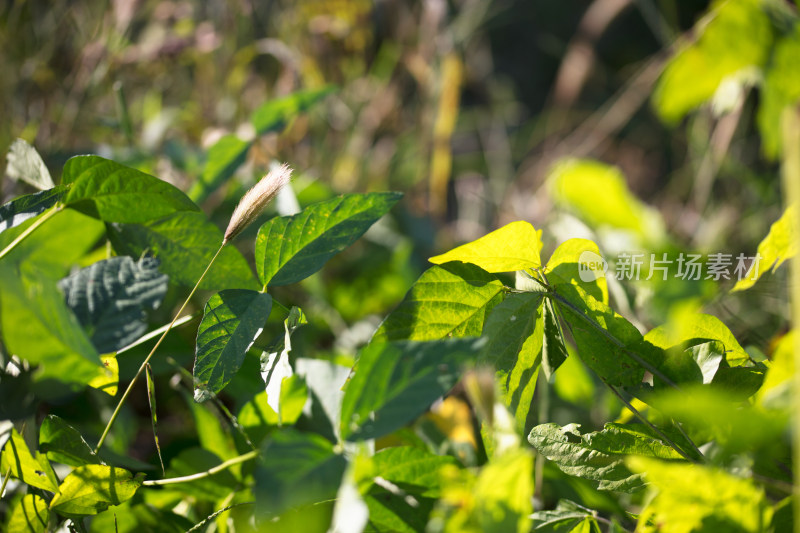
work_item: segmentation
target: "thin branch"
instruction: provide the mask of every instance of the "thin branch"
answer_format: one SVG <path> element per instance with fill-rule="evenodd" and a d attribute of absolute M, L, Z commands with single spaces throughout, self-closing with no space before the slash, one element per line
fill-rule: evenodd
<path fill-rule="evenodd" d="M 64 206 L 58 205 L 45 212 L 17 237 L 0 252 L 0 260 L 9 253 L 21 242 L 53 216 L 64 209 Z"/>
<path fill-rule="evenodd" d="M 225 470 L 230 467 L 258 457 L 259 452 L 255 450 L 228 460 L 206 471 L 180 477 L 155 480 L 145 480 L 143 483 L 144 486 L 159 486 L 163 485 L 185 483 L 205 478 Z"/>

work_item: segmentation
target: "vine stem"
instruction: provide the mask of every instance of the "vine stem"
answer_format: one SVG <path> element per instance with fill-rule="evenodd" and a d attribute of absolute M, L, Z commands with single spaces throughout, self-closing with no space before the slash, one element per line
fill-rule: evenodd
<path fill-rule="evenodd" d="M 224 240 L 193 288 L 169 325 L 165 330 L 139 368 L 136 374 L 120 399 L 105 428 L 93 452 L 98 453 L 106 438 L 111 427 L 119 414 L 122 406 L 131 392 L 136 382 L 144 370 L 146 366 L 166 336 L 172 328 L 180 316 L 219 255 L 228 241 Z"/>
<path fill-rule="evenodd" d="M 256 449 L 242 455 L 232 458 L 206 471 L 180 477 L 155 480 L 145 480 L 142 486 L 155 486 L 173 484 L 184 483 L 211 476 L 228 468 L 235 465 L 258 457 L 259 453 Z"/>
<path fill-rule="evenodd" d="M 793 499 L 794 517 L 800 516 L 800 474 L 797 469 L 800 464 L 800 256 L 796 255 L 790 260 L 789 292 L 794 340 L 793 409 L 792 438 L 794 465 L 794 495 Z M 800 236 L 800 108 L 792 106 L 785 109 L 781 118 L 783 148 L 782 175 L 786 208 L 794 208 L 793 228 L 794 236 Z M 794 533 L 800 533 L 800 520 L 794 520 Z"/>
<path fill-rule="evenodd" d="M 56 206 L 42 214 L 37 220 L 26 229 L 0 252 L 0 260 L 9 253 L 21 242 L 26 238 L 34 231 L 55 215 L 65 208 L 62 206 Z"/>

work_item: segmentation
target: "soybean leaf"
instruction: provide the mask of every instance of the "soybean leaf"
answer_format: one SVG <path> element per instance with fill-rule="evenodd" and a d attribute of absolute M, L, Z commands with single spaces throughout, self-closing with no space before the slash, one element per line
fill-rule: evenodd
<path fill-rule="evenodd" d="M 800 26 L 796 22 L 791 32 L 787 32 L 778 39 L 772 53 L 764 78 L 760 93 L 757 120 L 762 141 L 763 152 L 771 159 L 777 159 L 782 152 L 781 121 L 783 111 L 788 107 L 796 105 L 800 97 L 800 91 L 797 72 L 800 67 Z"/>
<path fill-rule="evenodd" d="M 578 285 L 586 292 L 600 302 L 608 304 L 608 290 L 605 275 L 608 266 L 601 254 L 597 244 L 590 240 L 577 238 L 572 238 L 559 245 L 549 259 L 545 270 L 548 283 L 557 290 L 561 286 L 568 283 Z"/>
<path fill-rule="evenodd" d="M 259 229 L 255 247 L 256 266 L 259 278 L 264 285 L 286 285 L 300 281 L 319 270 L 330 258 L 356 241 L 402 197 L 402 193 L 385 192 L 364 194 L 347 194 L 309 206 L 296 215 L 272 218 Z"/>
<path fill-rule="evenodd" d="M 119 381 L 119 365 L 115 354 L 109 354 L 101 356 L 102 367 L 96 373 L 95 377 L 88 382 L 89 386 L 101 391 L 113 397 L 117 393 Z"/>
<path fill-rule="evenodd" d="M 3 448 L 0 460 L 0 469 L 5 477 L 6 473 L 31 486 L 51 492 L 59 491 L 57 480 L 46 457 L 38 452 L 34 458 L 23 438 L 16 430 L 12 428 L 10 437 Z"/>
<path fill-rule="evenodd" d="M 692 313 L 671 324 L 663 325 L 653 329 L 645 335 L 644 340 L 659 348 L 667 349 L 693 339 L 701 339 L 718 341 L 724 345 L 726 362 L 731 366 L 739 366 L 750 362 L 750 356 L 741 346 L 726 325 L 717 318 L 711 315 L 699 313 Z"/>
<path fill-rule="evenodd" d="M 310 421 L 317 432 L 333 440 L 340 440 L 339 432 L 341 417 L 342 399 L 344 395 L 344 386 L 351 372 L 350 368 L 325 360 L 306 358 L 300 357 L 295 362 L 295 372 L 302 377 L 308 388 L 310 401 L 306 403 L 303 411 Z"/>
<path fill-rule="evenodd" d="M 194 522 L 180 515 L 165 509 L 161 509 L 151 504 L 143 504 L 134 499 L 111 508 L 93 517 L 89 531 L 93 533 L 113 532 L 118 533 L 133 533 L 149 531 L 156 531 L 160 533 L 186 533 L 193 526 Z"/>
<path fill-rule="evenodd" d="M 68 309 L 54 282 L 41 275 L 22 281 L 5 263 L 0 262 L 0 318 L 4 342 L 8 351 L 40 367 L 36 380 L 54 379 L 66 383 L 87 384 L 104 370 L 100 358 L 75 317 Z"/>
<path fill-rule="evenodd" d="M 23 139 L 17 137 L 10 146 L 7 156 L 7 161 L 6 174 L 11 178 L 18 181 L 21 180 L 41 190 L 52 189 L 55 185 L 49 171 L 41 157 L 34 147 L 29 144 Z"/>
<path fill-rule="evenodd" d="M 755 485 L 751 480 L 738 477 L 716 468 L 693 464 L 666 462 L 644 457 L 629 457 L 626 462 L 631 470 L 645 476 L 658 490 L 658 494 L 650 502 L 639 517 L 639 525 L 643 531 L 652 531 L 644 526 L 649 523 L 664 524 L 664 532 L 691 531 L 706 533 L 722 531 L 734 533 L 757 532 L 768 530 L 772 514 L 772 510 L 762 488 Z"/>
<path fill-rule="evenodd" d="M 291 379 L 294 374 L 289 361 L 289 353 L 291 349 L 291 336 L 295 329 L 301 325 L 308 323 L 301 309 L 293 306 L 284 322 L 284 332 L 283 339 L 270 346 L 262 355 L 262 377 L 266 385 L 266 391 L 269 405 L 274 412 L 278 414 L 279 424 L 282 424 L 283 414 L 281 403 L 283 396 L 282 388 L 285 380 Z"/>
<path fill-rule="evenodd" d="M 111 505 L 117 505 L 131 498 L 142 483 L 145 474 L 138 474 L 134 477 L 131 473 L 124 469 L 101 465 L 86 465 L 75 468 L 65 479 L 58 488 L 58 492 L 50 502 L 50 509 L 67 516 L 82 516 L 96 514 L 105 510 Z"/>
<path fill-rule="evenodd" d="M 533 531 L 540 533 L 553 533 L 573 531 L 580 527 L 580 523 L 586 519 L 594 516 L 594 511 L 579 505 L 571 501 L 561 499 L 554 510 L 538 511 L 533 513 L 531 517 L 533 521 Z"/>
<path fill-rule="evenodd" d="M 35 494 L 26 494 L 12 504 L 8 514 L 7 531 L 10 533 L 44 533 L 47 529 L 50 513 L 47 503 L 44 499 Z"/>
<path fill-rule="evenodd" d="M 82 325 L 88 329 L 94 348 L 101 353 L 114 352 L 138 339 L 147 329 L 145 309 L 156 309 L 167 291 L 168 277 L 158 271 L 159 260 L 145 256 L 137 262 L 125 255 L 99 261 L 61 280 L 58 284 L 63 293 L 67 304 Z"/>
<path fill-rule="evenodd" d="M 140 256 L 147 252 L 161 260 L 160 269 L 163 273 L 167 274 L 172 282 L 191 287 L 196 283 L 220 246 L 223 238 L 222 232 L 200 212 L 184 211 L 174 213 L 170 216 L 140 224 L 111 224 L 109 237 L 117 253 L 121 255 Z M 208 273 L 200 285 L 200 289 L 211 290 L 231 288 L 254 289 L 258 287 L 246 260 L 234 246 L 226 246 L 219 255 Z"/>
<path fill-rule="evenodd" d="M 345 457 L 334 452 L 331 442 L 316 434 L 302 433 L 289 427 L 273 434 L 262 446 L 261 461 L 255 472 L 256 484 L 255 488 L 257 513 L 261 519 L 278 515 L 292 507 L 324 501 L 335 497 L 346 467 Z"/>
<path fill-rule="evenodd" d="M 252 143 L 241 139 L 234 134 L 227 134 L 220 138 L 209 150 L 205 166 L 199 179 L 189 191 L 189 197 L 198 202 L 202 202 L 212 192 L 229 179 L 246 160 L 247 153 Z"/>
<path fill-rule="evenodd" d="M 245 430 L 253 442 L 260 443 L 269 432 L 273 426 L 294 424 L 300 416 L 308 399 L 308 389 L 303 379 L 298 375 L 294 375 L 283 383 L 280 399 L 281 411 L 280 417 L 270 405 L 266 391 L 262 391 L 242 407 L 237 417 L 238 421 Z"/>
<path fill-rule="evenodd" d="M 0 207 L 0 232 L 13 227 L 17 226 L 23 222 L 40 214 L 52 207 L 61 200 L 66 190 L 65 186 L 59 186 L 32 194 L 18 197 Z"/>
<path fill-rule="evenodd" d="M 541 359 L 542 337 L 542 327 L 538 327 L 542 303 L 542 294 L 528 292 L 510 295 L 502 302 L 493 308 L 483 328 L 483 335 L 486 339 L 486 343 L 480 354 L 479 362 L 489 365 L 495 369 L 505 404 L 510 407 L 514 414 L 518 432 L 523 432 L 532 400 Z"/>
<path fill-rule="evenodd" d="M 454 457 L 447 455 L 437 455 L 423 448 L 408 446 L 397 446 L 382 449 L 376 452 L 372 459 L 374 472 L 382 478 L 391 482 L 401 488 L 403 491 L 426 497 L 437 498 L 441 495 L 442 485 L 442 480 L 439 470 L 449 465 L 458 467 L 458 463 Z"/>
<path fill-rule="evenodd" d="M 683 47 L 669 62 L 663 72 L 653 94 L 654 106 L 663 120 L 676 123 L 688 112 L 710 99 L 723 81 L 737 75 L 754 77 L 757 71 L 767 60 L 773 38 L 773 31 L 769 17 L 762 8 L 760 2 L 743 1 L 739 2 L 719 2 L 704 28 L 697 30 L 702 32 L 696 41 Z M 748 39 L 741 39 L 741 35 L 747 35 Z"/>
<path fill-rule="evenodd" d="M 285 97 L 269 101 L 263 104 L 252 114 L 250 121 L 259 135 L 272 131 L 282 129 L 288 121 L 295 117 L 329 94 L 335 91 L 335 87 L 327 86 L 317 89 L 299 91 Z"/>
<path fill-rule="evenodd" d="M 207 399 L 224 388 L 230 381 L 241 366 L 247 351 L 261 332 L 272 308 L 272 297 L 265 293 L 239 289 L 222 290 L 209 299 L 204 310 L 204 315 L 198 329 L 194 370 L 195 386 L 195 400 L 199 402 Z"/>
<path fill-rule="evenodd" d="M 644 484 L 641 475 L 632 473 L 624 464 L 624 456 L 634 454 L 669 459 L 681 459 L 680 455 L 674 450 L 654 437 L 646 429 L 607 423 L 602 431 L 580 435 L 579 424 L 572 424 L 562 427 L 552 423 L 535 426 L 528 437 L 529 442 L 544 456 L 555 463 L 562 472 L 595 482 L 598 489 L 632 492 L 642 488 Z"/>
<path fill-rule="evenodd" d="M 238 481 L 230 469 L 221 471 L 209 476 L 181 484 L 181 490 L 184 494 L 205 502 L 217 502 L 223 499 L 236 490 Z M 219 456 L 206 449 L 195 447 L 183 450 L 170 461 L 166 474 L 167 478 L 186 476 L 206 471 L 217 466 L 222 462 Z"/>
<path fill-rule="evenodd" d="M 474 264 L 486 271 L 494 273 L 539 268 L 541 264 L 540 253 L 542 245 L 541 238 L 541 231 L 537 231 L 529 222 L 517 221 L 508 224 L 474 241 L 458 247 L 448 252 L 428 259 L 431 263 L 440 264 L 456 261 Z"/>
<path fill-rule="evenodd" d="M 498 279 L 475 265 L 454 262 L 439 266 L 435 266 L 424 272 L 411 288 L 397 308 L 386 318 L 374 335 L 372 342 L 407 339 L 412 340 L 433 340 L 451 336 L 477 336 L 481 334 L 487 314 L 502 299 L 503 285 Z"/>
<path fill-rule="evenodd" d="M 59 417 L 51 414 L 46 416 L 41 425 L 39 432 L 39 448 L 50 460 L 74 467 L 90 464 L 98 464 L 102 462 L 85 441 L 79 432 Z"/>
<path fill-rule="evenodd" d="M 794 235 L 795 219 L 799 216 L 797 207 L 793 205 L 788 207 L 778 221 L 772 224 L 768 234 L 758 245 L 756 258 L 753 262 L 744 276 L 737 281 L 731 292 L 751 288 L 761 276 L 771 268 L 773 272 L 785 261 L 797 254 L 800 236 Z"/>
<path fill-rule="evenodd" d="M 448 392 L 460 378 L 463 365 L 474 360 L 484 344 L 484 339 L 460 338 L 425 342 L 399 341 L 388 343 L 373 343 L 362 349 L 356 364 L 357 370 L 348 383 L 342 403 L 340 432 L 343 438 L 352 441 L 376 438 L 400 428 L 420 415 L 438 398 Z"/>
<path fill-rule="evenodd" d="M 558 322 L 558 318 L 552 305 L 552 302 L 548 299 L 544 304 L 542 310 L 542 317 L 544 334 L 542 352 L 542 366 L 548 381 L 555 372 L 566 359 L 568 355 L 566 349 Z"/>
<path fill-rule="evenodd" d="M 155 387 L 151 366 L 147 362 L 145 366 L 148 399 L 151 415 L 151 424 L 157 453 L 162 470 L 162 474 L 166 474 L 159 441 L 158 432 L 157 405 Z"/>
<path fill-rule="evenodd" d="M 140 171 L 97 156 L 75 156 L 67 161 L 63 169 L 62 184 L 70 187 L 63 200 L 64 204 L 107 222 L 130 223 L 141 223 L 166 216 L 176 211 L 199 211 L 198 207 L 180 190 L 166 182 Z"/>

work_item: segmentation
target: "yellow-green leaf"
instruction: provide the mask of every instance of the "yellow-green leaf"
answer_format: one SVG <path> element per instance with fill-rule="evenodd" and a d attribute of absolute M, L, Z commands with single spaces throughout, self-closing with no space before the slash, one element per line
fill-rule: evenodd
<path fill-rule="evenodd" d="M 76 468 L 67 476 L 58 489 L 58 492 L 51 501 L 50 508 L 61 514 L 69 516 L 76 516 L 93 515 L 105 510 L 111 505 L 117 505 L 131 498 L 142 483 L 143 474 L 139 474 L 135 477 L 125 469 L 101 465 L 87 465 Z"/>
<path fill-rule="evenodd" d="M 111 396 L 115 396 L 118 390 L 119 372 L 119 367 L 118 362 L 114 354 L 100 356 L 103 366 L 97 368 L 97 376 L 87 383 L 89 386 L 106 393 Z"/>
<path fill-rule="evenodd" d="M 530 223 L 523 221 L 515 221 L 476 240 L 458 247 L 444 254 L 432 257 L 428 260 L 435 264 L 442 264 L 453 261 L 475 264 L 490 273 L 507 272 L 541 267 L 540 251 L 542 247 L 541 236 L 541 231 L 537 231 Z"/>
<path fill-rule="evenodd" d="M 693 339 L 703 339 L 719 341 L 725 346 L 725 358 L 730 366 L 738 366 L 747 363 L 750 359 L 749 354 L 745 351 L 725 324 L 716 317 L 711 315 L 691 312 L 672 316 L 669 322 L 652 330 L 645 335 L 644 339 L 659 348 L 666 350 Z"/>
<path fill-rule="evenodd" d="M 34 494 L 27 494 L 12 504 L 9 515 L 9 520 L 7 525 L 9 533 L 44 533 L 47 527 L 50 512 L 47 506 L 47 502 L 39 496 Z"/>
<path fill-rule="evenodd" d="M 768 234 L 760 243 L 757 250 L 756 258 L 751 265 L 746 275 L 738 280 L 732 291 L 744 290 L 753 286 L 763 273 L 771 268 L 774 272 L 783 262 L 797 254 L 799 236 L 794 234 L 794 228 L 796 224 L 797 208 L 793 205 L 786 209 L 783 215 L 772 225 Z"/>
<path fill-rule="evenodd" d="M 16 430 L 12 429 L 11 436 L 4 446 L 0 463 L 0 470 L 4 476 L 6 472 L 30 486 L 52 492 L 58 492 L 57 482 L 46 457 L 38 453 L 35 459 L 23 438 Z"/>
<path fill-rule="evenodd" d="M 603 303 L 608 304 L 608 290 L 605 275 L 609 265 L 602 256 L 596 243 L 586 239 L 574 238 L 566 241 L 557 247 L 547 263 L 545 272 L 549 283 L 557 288 L 559 284 L 568 283 L 578 285 L 591 296 Z"/>

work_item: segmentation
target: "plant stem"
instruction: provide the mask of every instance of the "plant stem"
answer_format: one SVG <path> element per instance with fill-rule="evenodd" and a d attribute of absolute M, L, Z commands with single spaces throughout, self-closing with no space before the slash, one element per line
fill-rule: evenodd
<path fill-rule="evenodd" d="M 17 237 L 0 252 L 0 260 L 9 253 L 21 242 L 39 227 L 56 214 L 64 209 L 64 206 L 58 205 L 45 212 Z"/>
<path fill-rule="evenodd" d="M 172 325 L 168 324 L 165 325 L 144 335 L 130 344 L 117 351 L 117 355 L 132 349 L 163 333 L 171 327 L 178 327 L 190 321 L 200 315 L 199 311 L 185 316 L 176 321 Z"/>
<path fill-rule="evenodd" d="M 184 483 L 211 476 L 228 468 L 237 464 L 256 458 L 259 454 L 258 450 L 254 450 L 226 461 L 206 471 L 180 477 L 156 480 L 147 480 L 143 482 L 143 486 L 155 486 L 173 484 Z"/>
<path fill-rule="evenodd" d="M 148 355 L 143 362 L 118 403 L 103 432 L 94 450 L 96 454 L 103 444 L 112 424 L 114 423 L 125 401 L 131 392 L 133 387 L 149 361 L 166 336 L 174 325 L 205 277 L 226 243 L 223 242 L 213 257 L 182 305 L 170 324 L 165 330 Z"/>
<path fill-rule="evenodd" d="M 792 328 L 794 332 L 794 350 L 793 399 L 792 442 L 794 470 L 794 492 L 793 505 L 795 518 L 800 516 L 800 474 L 797 469 L 800 464 L 800 256 L 796 255 L 790 261 L 789 291 L 792 319 Z M 800 110 L 796 107 L 789 107 L 784 110 L 781 119 L 783 150 L 782 174 L 786 208 L 793 207 L 795 211 L 793 231 L 796 239 L 800 234 Z M 794 532 L 800 533 L 800 520 L 795 519 L 794 524 Z"/>
<path fill-rule="evenodd" d="M 4 477 L 2 482 L 2 486 L 0 486 L 0 497 L 1 499 L 4 493 L 8 482 L 10 478 L 11 468 L 12 470 L 11 466 L 9 466 Z"/>

